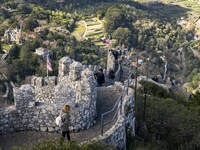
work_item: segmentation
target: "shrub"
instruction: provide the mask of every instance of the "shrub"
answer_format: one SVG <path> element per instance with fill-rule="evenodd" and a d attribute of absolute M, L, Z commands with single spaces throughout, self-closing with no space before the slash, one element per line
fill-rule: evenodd
<path fill-rule="evenodd" d="M 140 81 L 140 84 L 145 88 L 143 89 L 147 91 L 144 91 L 148 93 L 147 94 L 161 98 L 165 98 L 170 97 L 170 93 L 165 89 L 160 86 L 155 84 L 151 82 L 144 81 Z"/>
<path fill-rule="evenodd" d="M 101 142 L 97 142 L 95 141 L 89 142 L 82 144 L 78 144 L 77 142 L 73 141 L 68 142 L 64 142 L 61 140 L 49 140 L 41 142 L 40 142 L 35 145 L 31 150 L 116 150 L 113 146 L 109 146 Z M 19 147 L 13 147 L 12 150 L 26 150 L 25 148 Z"/>
<path fill-rule="evenodd" d="M 114 150 L 116 149 L 112 146 L 108 146 L 101 142 L 91 141 L 93 142 L 87 143 L 82 145 L 81 148 L 83 150 Z"/>

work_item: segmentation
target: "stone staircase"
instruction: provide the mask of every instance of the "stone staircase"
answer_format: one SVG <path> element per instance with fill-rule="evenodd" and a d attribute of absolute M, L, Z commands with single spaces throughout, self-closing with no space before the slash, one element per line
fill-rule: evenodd
<path fill-rule="evenodd" d="M 117 93 L 113 88 L 111 85 L 111 87 L 107 87 L 103 86 L 105 87 L 99 87 L 97 91 L 97 113 L 96 124 L 92 127 L 86 130 L 82 130 L 81 132 L 75 133 L 71 133 L 71 139 L 80 143 L 81 142 L 86 141 L 95 137 L 101 134 L 101 114 L 106 112 L 112 109 L 115 103 L 119 97 L 121 93 Z M 61 135 L 60 133 L 41 132 L 31 131 L 20 131 L 22 132 L 18 132 L 2 135 L 0 135 L 0 149 L 2 146 L 3 149 L 9 149 L 13 146 L 21 146 L 29 148 L 31 147 L 38 142 L 50 139 L 58 139 L 62 136 Z M 115 122 L 112 122 L 112 123 L 105 126 L 104 128 L 104 132 L 105 132 L 111 128 Z M 105 121 L 108 121 L 112 119 L 113 115 L 114 114 L 110 114 L 106 116 L 105 117 Z"/>

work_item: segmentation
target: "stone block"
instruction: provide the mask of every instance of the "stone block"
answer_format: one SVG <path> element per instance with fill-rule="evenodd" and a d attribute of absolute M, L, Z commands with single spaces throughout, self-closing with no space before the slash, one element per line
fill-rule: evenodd
<path fill-rule="evenodd" d="M 48 131 L 53 132 L 56 130 L 52 127 L 48 127 Z"/>
<path fill-rule="evenodd" d="M 70 126 L 69 129 L 71 131 L 75 130 L 74 129 L 73 126 Z"/>
<path fill-rule="evenodd" d="M 81 78 L 82 66 L 82 64 L 78 62 L 74 61 L 70 66 L 69 78 L 71 81 L 75 81 Z"/>
<path fill-rule="evenodd" d="M 68 57 L 64 57 L 60 59 L 59 64 L 59 76 L 62 77 L 68 75 L 69 75 L 70 69 L 70 65 L 73 61 Z"/>
<path fill-rule="evenodd" d="M 81 128 L 81 126 L 82 125 L 78 124 L 77 125 L 76 124 L 74 128 L 75 132 L 79 132 Z"/>
<path fill-rule="evenodd" d="M 47 126 L 51 126 L 51 124 L 47 122 L 46 124 Z"/>
<path fill-rule="evenodd" d="M 31 79 L 31 84 L 32 86 L 36 86 L 36 81 L 37 77 L 35 76 L 34 75 Z"/>
<path fill-rule="evenodd" d="M 52 86 L 51 87 L 56 85 L 57 81 L 57 80 L 56 76 L 52 76 L 50 77 L 45 77 L 45 79 L 44 79 L 48 86 Z"/>
<path fill-rule="evenodd" d="M 59 131 L 61 129 L 59 127 L 55 127 L 55 131 Z"/>
<path fill-rule="evenodd" d="M 36 82 L 35 80 L 36 84 L 35 83 L 36 88 L 42 87 L 43 85 L 43 78 L 41 77 L 37 77 Z"/>
<path fill-rule="evenodd" d="M 40 130 L 44 132 L 48 131 L 47 130 L 47 127 L 42 126 L 41 128 L 40 126 Z"/>

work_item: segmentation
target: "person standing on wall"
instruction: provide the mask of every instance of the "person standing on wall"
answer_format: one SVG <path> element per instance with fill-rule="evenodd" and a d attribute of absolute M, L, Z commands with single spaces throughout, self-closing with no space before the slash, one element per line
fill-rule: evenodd
<path fill-rule="evenodd" d="M 67 135 L 67 138 L 69 142 L 70 140 L 70 133 L 69 129 L 70 121 L 70 114 L 69 116 L 70 106 L 69 105 L 65 105 L 60 113 L 61 118 L 63 123 L 61 127 L 60 128 L 62 132 L 62 139 L 63 141 L 66 135 Z"/>

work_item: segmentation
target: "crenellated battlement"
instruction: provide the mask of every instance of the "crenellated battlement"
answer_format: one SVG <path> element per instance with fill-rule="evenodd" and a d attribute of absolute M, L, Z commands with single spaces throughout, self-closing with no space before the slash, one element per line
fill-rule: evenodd
<path fill-rule="evenodd" d="M 8 112 L 6 108 L 1 109 L 0 119 L 5 118 L 5 114 L 7 114 L 6 122 L 2 121 L 2 128 L 0 128 L 0 132 L 3 133 L 11 132 L 21 130 L 26 130 L 57 131 L 58 129 L 55 124 L 55 119 L 58 115 L 64 105 L 70 105 L 71 109 L 70 113 L 71 119 L 71 123 L 70 130 L 76 131 L 87 128 L 91 127 L 94 123 L 96 115 L 96 101 L 97 97 L 96 82 L 93 72 L 94 68 L 90 66 L 90 67 L 83 66 L 82 64 L 67 57 L 63 57 L 59 62 L 59 73 L 58 77 L 53 76 L 44 78 L 40 77 L 32 77 L 31 84 L 23 85 L 19 88 L 15 88 L 14 91 L 15 106 Z M 16 116 L 20 116 L 20 119 L 16 118 Z M 12 124 L 14 119 L 15 124 Z"/>

